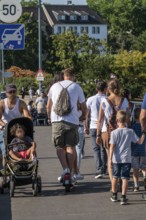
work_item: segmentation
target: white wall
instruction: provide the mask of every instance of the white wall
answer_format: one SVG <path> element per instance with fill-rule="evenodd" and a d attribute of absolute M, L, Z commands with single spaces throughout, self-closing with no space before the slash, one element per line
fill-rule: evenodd
<path fill-rule="evenodd" d="M 55 25 L 54 28 L 54 34 L 58 34 L 58 27 L 65 27 L 66 29 L 66 30 L 70 28 L 68 27 L 77 27 L 77 31 L 80 36 L 81 34 L 81 27 L 88 27 L 88 36 L 92 38 L 103 40 L 103 39 L 106 40 L 107 40 L 107 25 L 95 25 L 97 24 L 93 25 L 95 24 L 91 25 L 87 25 L 81 24 L 83 25 L 73 24 L 74 25 L 70 24 L 63 24 L 61 25 Z M 92 27 L 100 27 L 100 33 L 98 34 L 93 34 L 92 31 Z M 62 30 L 63 32 L 63 29 Z"/>

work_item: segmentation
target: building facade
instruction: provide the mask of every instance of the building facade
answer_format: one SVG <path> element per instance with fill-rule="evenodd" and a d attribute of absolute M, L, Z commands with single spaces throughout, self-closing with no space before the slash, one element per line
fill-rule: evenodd
<path fill-rule="evenodd" d="M 85 33 L 91 38 L 92 38 L 96 39 L 100 41 L 103 40 L 107 41 L 107 25 L 103 19 L 94 11 L 91 9 L 86 5 L 71 5 L 73 4 L 67 5 L 48 5 L 44 4 L 42 7 L 45 16 L 48 24 L 49 26 L 49 34 L 60 34 L 65 32 L 66 31 L 71 31 L 76 34 L 79 35 Z"/>

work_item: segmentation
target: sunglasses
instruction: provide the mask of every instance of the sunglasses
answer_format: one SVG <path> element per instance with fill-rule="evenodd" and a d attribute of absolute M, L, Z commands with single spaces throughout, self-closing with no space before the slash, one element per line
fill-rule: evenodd
<path fill-rule="evenodd" d="M 10 94 L 15 94 L 16 92 L 16 90 L 12 90 L 12 91 L 7 92 Z"/>

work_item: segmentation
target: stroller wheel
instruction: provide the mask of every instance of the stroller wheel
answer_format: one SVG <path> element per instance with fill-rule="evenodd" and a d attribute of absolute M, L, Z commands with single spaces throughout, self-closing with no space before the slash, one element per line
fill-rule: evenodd
<path fill-rule="evenodd" d="M 41 176 L 38 176 L 37 179 L 37 181 L 38 193 L 41 193 L 42 191 L 42 185 Z"/>
<path fill-rule="evenodd" d="M 38 192 L 38 187 L 37 180 L 34 180 L 33 183 L 32 187 L 33 191 L 33 196 L 37 196 Z"/>
<path fill-rule="evenodd" d="M 10 197 L 14 197 L 14 193 L 15 185 L 14 179 L 11 177 L 10 184 Z"/>

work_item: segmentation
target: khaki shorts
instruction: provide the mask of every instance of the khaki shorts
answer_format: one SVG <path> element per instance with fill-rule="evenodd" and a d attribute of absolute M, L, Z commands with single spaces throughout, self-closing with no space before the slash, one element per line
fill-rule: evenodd
<path fill-rule="evenodd" d="M 79 141 L 78 126 L 74 124 L 62 121 L 60 122 L 56 122 L 52 123 L 52 141 L 55 147 L 58 148 L 63 148 L 67 146 L 75 147 L 78 143 Z"/>
<path fill-rule="evenodd" d="M 108 132 L 102 132 L 101 136 L 103 143 L 103 145 L 105 149 L 109 149 L 110 145 L 109 142 L 110 140 Z"/>

